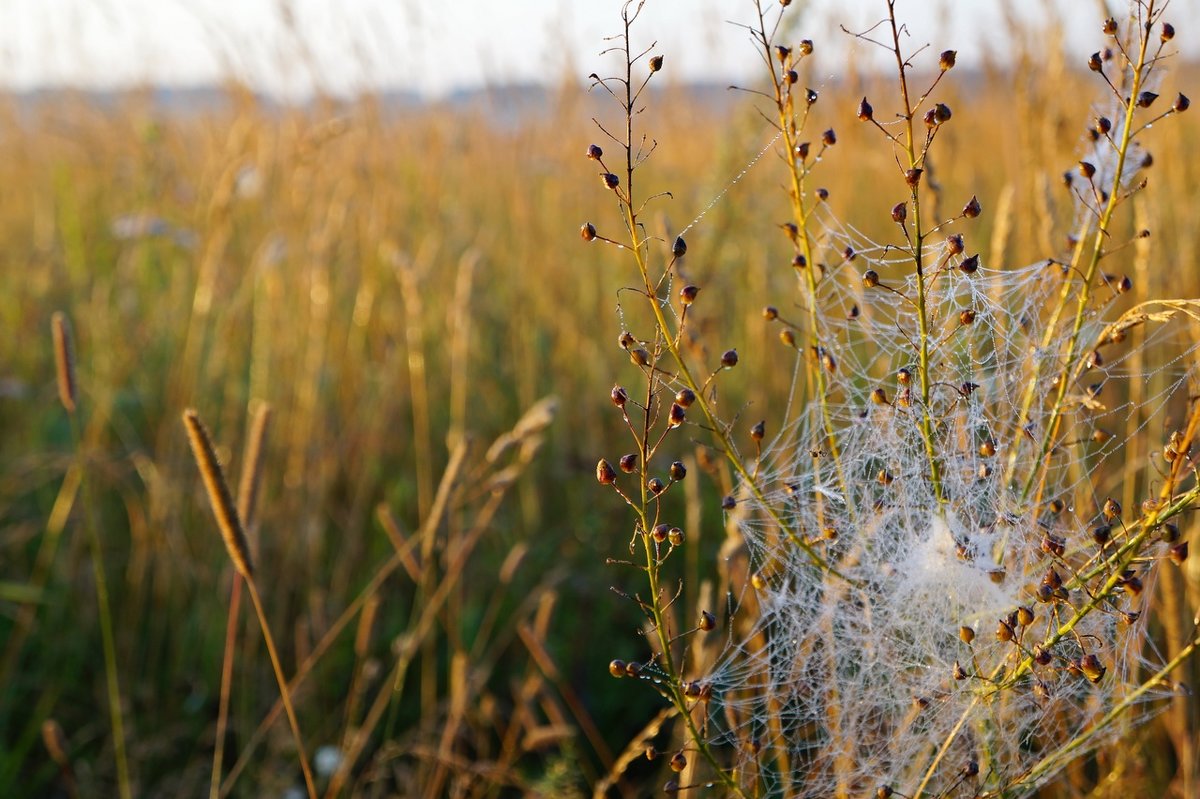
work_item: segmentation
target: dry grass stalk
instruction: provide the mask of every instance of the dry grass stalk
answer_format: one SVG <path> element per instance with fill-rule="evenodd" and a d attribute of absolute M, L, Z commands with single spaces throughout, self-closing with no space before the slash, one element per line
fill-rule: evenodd
<path fill-rule="evenodd" d="M 73 339 L 69 322 L 64 313 L 56 311 L 52 317 L 52 331 L 56 368 L 58 394 L 61 403 L 68 413 L 74 414 L 76 410 L 76 398 L 77 388 Z"/>

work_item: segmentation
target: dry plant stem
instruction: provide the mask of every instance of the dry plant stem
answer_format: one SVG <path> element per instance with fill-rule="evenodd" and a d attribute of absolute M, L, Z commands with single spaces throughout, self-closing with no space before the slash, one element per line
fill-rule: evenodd
<path fill-rule="evenodd" d="M 941 465 L 936 453 L 933 425 L 930 413 L 930 396 L 931 388 L 929 342 L 930 336 L 927 301 L 927 288 L 924 276 L 924 247 L 926 234 L 922 226 L 920 181 L 911 187 L 912 217 L 911 250 L 916 276 L 917 298 L 916 302 L 919 325 L 918 358 L 918 373 L 921 391 L 921 406 L 920 429 L 929 462 L 929 475 L 935 498 L 940 503 L 944 501 L 941 476 Z M 899 83 L 904 109 L 903 119 L 905 131 L 903 146 L 909 170 L 918 169 L 925 155 L 918 152 L 913 127 L 916 111 L 910 98 L 907 80 L 907 65 L 902 53 L 895 11 L 895 0 L 888 0 L 888 11 L 893 43 L 893 52 L 897 62 Z"/>
<path fill-rule="evenodd" d="M 795 156 L 798 136 L 802 129 L 796 126 L 792 94 L 782 80 L 778 70 L 770 69 L 779 130 L 782 137 L 789 178 L 789 198 L 799 241 L 806 265 L 803 269 L 809 321 L 809 339 L 813 354 L 822 349 L 818 321 L 818 302 L 814 255 L 809 227 L 809 211 L 804 204 L 807 167 L 801 166 Z M 847 485 L 829 403 L 829 388 L 824 371 L 817 357 L 805 359 L 811 382 L 815 382 L 817 399 L 820 404 L 827 448 L 834 462 L 842 495 L 849 496 Z M 772 64 L 772 37 L 766 33 L 766 19 L 761 2 L 756 2 L 759 24 L 756 37 L 763 50 L 763 57 L 769 68 Z"/>
<path fill-rule="evenodd" d="M 78 470 L 83 495 L 86 531 L 94 576 L 103 653 L 110 726 L 112 733 L 119 794 L 123 799 L 131 799 L 132 791 L 128 766 L 113 624 L 102 546 L 94 516 L 95 507 L 85 469 L 84 438 L 78 414 L 77 387 L 73 338 L 70 326 L 64 314 L 58 312 L 52 317 L 52 332 L 56 364 L 57 384 L 60 401 L 68 414 L 74 448 L 75 465 Z"/>
<path fill-rule="evenodd" d="M 1151 32 L 1150 22 L 1154 19 L 1154 0 L 1150 0 L 1146 5 L 1146 24 L 1138 26 L 1139 34 L 1138 58 L 1131 68 L 1132 84 L 1127 98 L 1123 98 L 1124 108 L 1124 122 L 1116 152 L 1117 159 L 1106 203 L 1098 221 L 1087 266 L 1084 271 L 1071 332 L 1062 364 L 1061 376 L 1048 421 L 1043 431 L 1035 466 L 1025 480 L 1020 496 L 1021 503 L 1028 499 L 1035 486 L 1044 482 L 1049 466 L 1048 457 L 1053 447 L 1069 382 L 1067 378 L 1073 370 L 1079 355 L 1079 339 L 1091 299 L 1098 267 L 1116 208 L 1121 200 L 1121 180 L 1129 150 L 1136 132 L 1133 127 L 1136 102 L 1148 70 L 1147 57 Z M 1032 397 L 1035 374 L 1027 391 L 1020 424 L 1024 425 Z M 1066 305 L 1069 280 L 1060 296 L 1060 304 Z"/>

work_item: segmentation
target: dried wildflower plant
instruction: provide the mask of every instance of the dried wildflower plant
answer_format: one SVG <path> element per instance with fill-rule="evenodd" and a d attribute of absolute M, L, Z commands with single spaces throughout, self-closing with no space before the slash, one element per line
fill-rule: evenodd
<path fill-rule="evenodd" d="M 633 453 L 599 460 L 595 477 L 633 510 L 632 559 L 613 561 L 643 573 L 642 587 L 619 589 L 646 614 L 649 651 L 641 662 L 612 661 L 613 676 L 647 681 L 669 702 L 682 725 L 679 745 L 661 757 L 673 773 L 667 791 L 708 784 L 735 796 L 1015 796 L 1031 793 L 1070 761 L 1152 711 L 1175 690 L 1166 677 L 1200 642 L 1161 655 L 1146 637 L 1148 597 L 1159 563 L 1187 558 L 1179 517 L 1198 502 L 1195 446 L 1200 418 L 1189 368 L 1199 348 L 1177 321 L 1200 318 L 1196 300 L 1120 302 L 1132 285 L 1117 272 L 1130 253 L 1117 238 L 1123 204 L 1144 187 L 1152 159 L 1138 141 L 1150 124 L 1188 109 L 1184 95 L 1170 102 L 1151 91 L 1174 32 L 1154 0 L 1135 2 L 1126 21 L 1104 21 L 1105 48 L 1088 61 L 1102 92 L 1080 163 L 1065 176 L 1076 210 L 1068 251 L 1020 269 L 991 269 L 972 246 L 972 223 L 985 209 L 971 196 L 953 217 L 938 216 L 926 176 L 939 133 L 954 117 L 936 90 L 957 59 L 948 49 L 927 66 L 922 47 L 911 53 L 891 0 L 884 21 L 855 38 L 890 52 L 896 63 L 898 97 L 847 103 L 847 122 L 872 125 L 897 162 L 891 241 L 877 244 L 834 215 L 814 176 L 837 137 L 832 129 L 814 134 L 818 93 L 800 85 L 800 62 L 815 55 L 812 41 L 776 42 L 788 1 L 770 9 L 758 1 L 748 30 L 770 70 L 771 84 L 754 95 L 768 101 L 785 172 L 797 295 L 763 311 L 797 361 L 787 416 L 750 426 L 718 402 L 717 388 L 739 364 L 736 350 L 694 345 L 706 297 L 679 274 L 688 245 L 680 237 L 661 249 L 640 218 L 655 195 L 636 192 L 636 171 L 653 150 L 635 127 L 646 87 L 663 66 L 662 56 L 633 48 L 631 31 L 642 5 L 628 4 L 614 49 L 622 58 L 622 75 L 592 78 L 623 110 L 624 130 L 597 124 L 608 143 L 587 148 L 625 223 L 617 237 L 585 223 L 582 239 L 619 246 L 637 268 L 632 292 L 645 306 L 648 329 L 623 331 L 619 343 L 645 378 L 642 386 L 613 388 L 611 398 L 632 438 Z M 730 587 L 726 603 L 681 624 L 671 562 L 687 538 L 662 502 L 688 474 L 678 455 L 694 439 L 725 459 L 738 484 L 720 502 L 741 545 L 724 564 Z M 1147 424 L 1131 434 L 1156 457 L 1140 469 L 1125 464 L 1131 436 L 1115 434 L 1133 414 L 1175 422 L 1162 441 Z M 1141 506 L 1123 508 L 1102 474 L 1137 480 Z M 1149 350 L 1173 352 L 1154 368 L 1159 379 L 1135 401 L 1124 386 L 1147 375 Z"/>

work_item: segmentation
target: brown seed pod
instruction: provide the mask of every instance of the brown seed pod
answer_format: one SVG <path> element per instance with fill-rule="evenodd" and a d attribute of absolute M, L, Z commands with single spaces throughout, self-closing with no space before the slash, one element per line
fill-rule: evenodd
<path fill-rule="evenodd" d="M 885 389 L 881 387 L 876 387 L 871 393 L 871 398 L 872 402 L 878 405 L 886 405 L 890 403 Z"/>
<path fill-rule="evenodd" d="M 678 258 L 683 257 L 687 251 L 687 245 L 682 236 L 677 236 L 672 246 L 672 253 L 673 257 Z"/>
<path fill-rule="evenodd" d="M 626 676 L 626 663 L 619 659 L 613 659 L 608 666 L 610 674 L 614 677 L 619 678 Z"/>
<path fill-rule="evenodd" d="M 687 757 L 680 751 L 674 754 L 670 761 L 670 768 L 676 772 L 682 772 L 687 766 Z"/>
<path fill-rule="evenodd" d="M 1106 672 L 1106 668 L 1095 654 L 1089 654 L 1081 658 L 1078 664 L 1079 669 L 1087 679 L 1093 683 L 1097 683 L 1102 679 Z"/>
<path fill-rule="evenodd" d="M 588 222 L 580 227 L 580 235 L 583 240 L 588 242 L 592 241 L 596 238 L 597 234 L 595 226 L 592 223 Z"/>
<path fill-rule="evenodd" d="M 649 60 L 649 69 L 651 73 L 656 73 L 662 69 L 664 61 L 664 56 L 660 55 L 654 55 Z"/>
<path fill-rule="evenodd" d="M 965 274 L 974 274 L 979 268 L 979 254 L 973 254 L 958 264 L 958 268 Z"/>
<path fill-rule="evenodd" d="M 872 288 L 878 286 L 880 282 L 878 273 L 874 269 L 870 269 L 865 272 L 864 273 L 862 278 L 864 286 L 868 288 Z"/>
<path fill-rule="evenodd" d="M 630 474 L 634 473 L 637 469 L 637 455 L 630 453 L 621 456 L 618 464 L 620 469 L 623 473 Z"/>
<path fill-rule="evenodd" d="M 944 50 L 939 57 L 939 69 L 944 72 L 953 68 L 956 63 L 956 51 L 952 50 Z"/>
<path fill-rule="evenodd" d="M 617 476 L 610 463 L 604 459 L 600 459 L 596 468 L 596 477 L 598 482 L 602 485 L 610 485 L 615 483 Z"/>
<path fill-rule="evenodd" d="M 973 219 L 979 216 L 981 212 L 981 205 L 977 197 L 974 194 L 962 210 L 962 216 Z"/>
<path fill-rule="evenodd" d="M 682 425 L 686 418 L 686 414 L 684 408 L 677 403 L 673 403 L 669 411 L 668 426 L 672 428 Z"/>
<path fill-rule="evenodd" d="M 616 174 L 610 173 L 604 173 L 602 176 L 602 180 L 607 189 L 614 190 L 621 184 L 619 178 Z"/>
<path fill-rule="evenodd" d="M 736 498 L 731 495 L 726 495 L 722 500 L 721 506 L 724 511 L 730 511 L 734 509 L 737 503 Z"/>
<path fill-rule="evenodd" d="M 959 633 L 959 637 L 964 643 L 971 644 L 975 637 L 975 633 L 972 627 L 963 625 L 965 626 L 960 626 Z"/>
<path fill-rule="evenodd" d="M 858 105 L 857 114 L 858 118 L 864 122 L 873 120 L 873 109 L 865 96 L 864 96 Z"/>
<path fill-rule="evenodd" d="M 689 388 L 686 387 L 679 390 L 675 397 L 675 403 L 684 408 L 690 407 L 696 399 L 695 393 Z"/>
<path fill-rule="evenodd" d="M 961 234 L 953 234 L 946 239 L 947 252 L 951 255 L 959 255 L 964 251 L 965 247 L 964 239 Z"/>
<path fill-rule="evenodd" d="M 628 393 L 622 386 L 614 386 L 610 394 L 611 400 L 615 406 L 622 408 L 625 406 L 628 400 Z"/>
<path fill-rule="evenodd" d="M 700 289 L 694 285 L 686 285 L 681 288 L 679 293 L 681 304 L 685 306 L 690 306 L 695 300 Z"/>
<path fill-rule="evenodd" d="M 768 321 L 773 321 L 778 318 L 778 310 L 773 306 L 765 306 L 762 312 L 764 318 Z"/>
<path fill-rule="evenodd" d="M 666 489 L 666 485 L 659 477 L 652 477 L 647 482 L 647 486 L 651 493 L 656 496 L 662 493 Z"/>
<path fill-rule="evenodd" d="M 972 324 L 976 319 L 976 312 L 971 309 L 965 309 L 960 312 L 959 317 L 960 325 L 966 326 Z"/>
<path fill-rule="evenodd" d="M 681 528 L 673 527 L 668 532 L 668 539 L 670 544 L 675 547 L 681 546 L 684 542 L 685 538 L 684 533 Z"/>
<path fill-rule="evenodd" d="M 684 464 L 679 461 L 675 461 L 670 464 L 669 471 L 669 476 L 671 480 L 677 482 L 683 480 L 687 474 L 687 470 Z"/>
<path fill-rule="evenodd" d="M 589 159 L 594 160 L 598 160 L 602 158 L 603 152 L 602 148 L 595 144 L 590 144 L 587 149 L 586 154 Z"/>
<path fill-rule="evenodd" d="M 721 366 L 727 369 L 735 367 L 738 362 L 738 355 L 736 349 L 731 349 L 722 354 L 721 361 Z"/>
<path fill-rule="evenodd" d="M 832 129 L 828 129 L 822 133 L 822 143 L 826 146 L 833 146 L 837 140 L 835 131 Z"/>
<path fill-rule="evenodd" d="M 1102 512 L 1105 518 L 1110 521 L 1121 516 L 1122 512 L 1122 507 L 1120 503 L 1109 496 L 1103 505 Z"/>
<path fill-rule="evenodd" d="M 666 541 L 669 533 L 670 527 L 666 524 L 658 524 L 652 529 L 651 534 L 652 537 L 656 542 L 661 543 Z"/>
<path fill-rule="evenodd" d="M 765 421 L 759 421 L 751 428 L 750 435 L 752 440 L 756 442 L 761 442 L 765 436 Z"/>
<path fill-rule="evenodd" d="M 714 615 L 706 610 L 701 612 L 699 623 L 699 629 L 706 632 L 713 630 L 716 626 L 716 619 Z"/>

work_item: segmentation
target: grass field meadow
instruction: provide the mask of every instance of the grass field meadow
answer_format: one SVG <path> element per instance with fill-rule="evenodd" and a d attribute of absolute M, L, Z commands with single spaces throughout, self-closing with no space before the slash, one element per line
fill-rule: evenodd
<path fill-rule="evenodd" d="M 618 456 L 624 431 L 609 390 L 644 379 L 617 339 L 648 316 L 618 290 L 638 283 L 624 250 L 579 240 L 585 221 L 618 240 L 623 218 L 584 152 L 599 135 L 592 118 L 621 127 L 620 109 L 566 77 L 558 89 L 487 91 L 465 102 L 398 105 L 376 97 L 281 108 L 231 86 L 215 105 L 169 112 L 148 93 L 2 98 L 0 106 L 0 442 L 0 793 L 9 796 L 305 796 L 304 759 L 321 794 L 348 796 L 562 796 L 658 794 L 670 774 L 665 757 L 647 761 L 635 741 L 666 706 L 651 687 L 610 677 L 610 660 L 646 658 L 646 617 L 620 595 L 640 590 L 626 570 L 608 563 L 631 552 L 629 510 L 595 482 L 596 459 Z M 693 342 L 698 359 L 737 347 L 738 380 L 721 385 L 723 407 L 777 417 L 801 366 L 763 315 L 764 304 L 801 314 L 789 240 L 778 231 L 790 214 L 777 145 L 729 185 L 773 139 L 759 99 L 670 74 L 670 54 L 638 122 L 658 146 L 638 172 L 643 192 L 671 191 L 640 217 L 647 233 L 668 242 L 728 187 L 687 236 L 686 280 L 703 286 Z M 1050 33 L 1023 32 L 1019 44 L 941 82 L 937 99 L 955 110 L 925 168 L 946 217 L 974 194 L 985 210 L 966 235 L 991 268 L 1016 268 L 1067 250 L 1073 203 L 1061 176 L 1075 167 L 1100 89 L 1085 65 L 1068 59 Z M 1120 208 L 1110 238 L 1133 243 L 1105 258 L 1104 270 L 1133 280 L 1116 311 L 1150 298 L 1200 298 L 1199 119 L 1193 111 L 1144 131 L 1148 186 Z M 895 152 L 855 116 L 860 97 L 895 97 L 895 78 L 826 63 L 810 129 L 838 131 L 818 173 L 829 207 L 874 242 L 894 239 Z M 1200 796 L 1200 707 L 1181 694 L 1150 722 L 1069 766 L 1038 797 Z M 692 619 L 722 589 L 730 539 L 720 504 L 736 478 L 696 437 L 671 445 L 693 476 L 662 501 L 688 537 L 663 576 L 681 592 L 671 612 Z M 238 505 L 254 577 L 306 752 L 300 757 L 255 609 L 222 539 L 180 414 L 191 407 L 203 421 Z M 1163 482 L 1143 466 L 1187 420 L 1187 398 L 1146 406 L 1125 393 L 1132 410 L 1120 421 L 1125 457 L 1099 466 L 1090 483 L 1131 510 Z M 1196 557 L 1158 570 L 1144 597 L 1150 649 L 1173 654 L 1189 642 L 1200 596 Z M 73 351 L 73 411 L 61 402 L 52 321 L 58 312 Z M 1172 62 L 1156 89 L 1163 102 L 1195 84 L 1195 68 Z M 1200 323 L 1184 320 L 1169 344 L 1185 343 L 1173 370 L 1194 369 Z M 1200 686 L 1200 661 L 1190 658 L 1170 678 Z M 680 747 L 681 729 L 665 727 L 657 748 Z M 1194 515 L 1179 516 L 1180 536 L 1196 545 Z M 1150 366 L 1146 380 L 1121 391 L 1156 393 Z"/>

